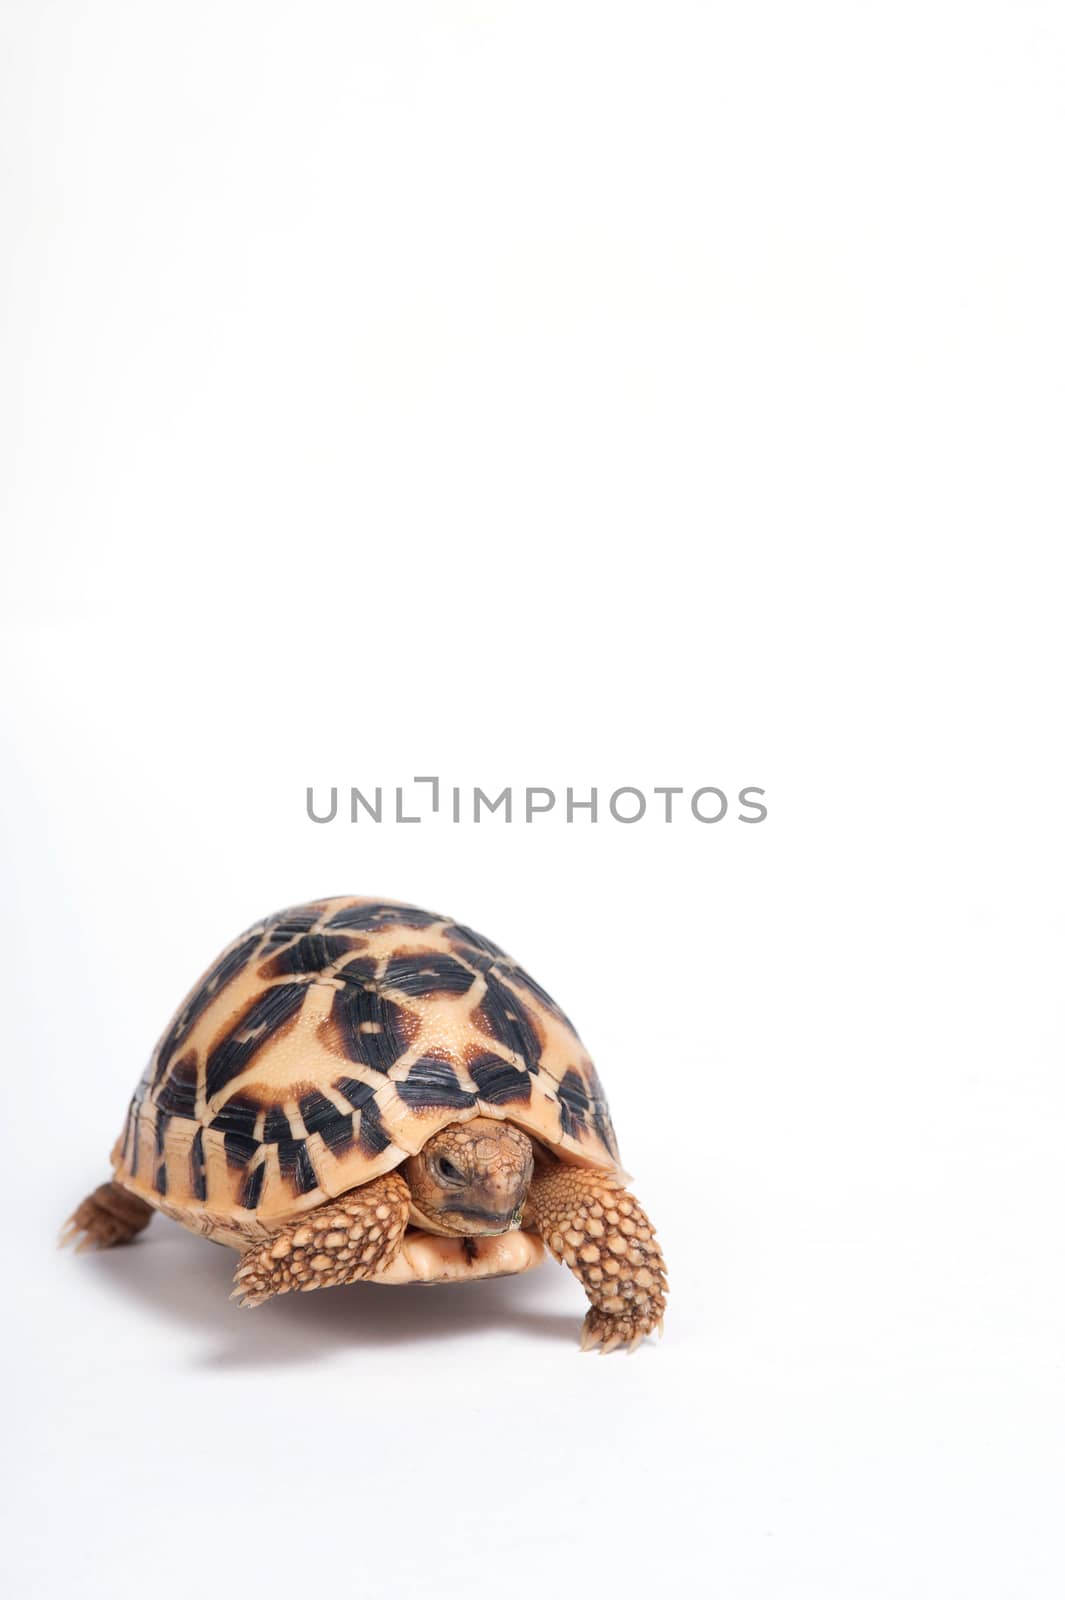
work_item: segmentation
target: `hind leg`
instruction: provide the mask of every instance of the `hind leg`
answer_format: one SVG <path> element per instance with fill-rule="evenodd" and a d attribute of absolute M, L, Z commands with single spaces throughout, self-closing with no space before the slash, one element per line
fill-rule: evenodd
<path fill-rule="evenodd" d="M 147 1226 L 153 1214 L 151 1206 L 113 1181 L 101 1185 L 83 1201 L 68 1220 L 58 1242 L 62 1246 L 78 1238 L 77 1250 L 91 1247 L 106 1248 L 127 1242 Z"/>

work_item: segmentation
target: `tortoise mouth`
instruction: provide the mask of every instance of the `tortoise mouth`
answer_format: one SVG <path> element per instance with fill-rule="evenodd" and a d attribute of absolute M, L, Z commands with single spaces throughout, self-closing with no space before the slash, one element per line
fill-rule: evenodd
<path fill-rule="evenodd" d="M 453 1210 L 447 1213 L 448 1219 L 455 1218 L 460 1228 L 467 1223 L 476 1224 L 471 1231 L 480 1235 L 500 1235 L 521 1227 L 521 1207 L 505 1212 L 493 1212 L 485 1209 L 464 1207 L 460 1210 Z"/>

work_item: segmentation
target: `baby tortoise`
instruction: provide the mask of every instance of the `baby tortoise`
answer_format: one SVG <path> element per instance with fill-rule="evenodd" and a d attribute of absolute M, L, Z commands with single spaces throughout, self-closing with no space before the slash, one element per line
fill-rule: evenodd
<path fill-rule="evenodd" d="M 626 1189 L 606 1100 L 597 1073 L 570 1022 L 546 992 L 494 944 L 461 924 L 405 904 L 341 896 L 290 908 L 259 922 L 231 943 L 188 995 L 154 1051 L 111 1157 L 115 1174 L 75 1210 L 64 1237 L 104 1247 L 130 1240 L 159 1209 L 194 1231 L 241 1251 L 233 1298 L 251 1308 L 278 1294 L 368 1280 L 391 1283 L 469 1280 L 523 1271 L 542 1260 L 544 1246 L 578 1276 L 590 1301 L 581 1348 L 633 1348 L 662 1323 L 667 1285 L 662 1256 L 646 1212 Z"/>

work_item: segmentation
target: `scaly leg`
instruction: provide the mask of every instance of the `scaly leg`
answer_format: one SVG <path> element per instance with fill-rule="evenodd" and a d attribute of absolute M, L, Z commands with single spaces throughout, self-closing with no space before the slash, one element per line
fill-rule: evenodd
<path fill-rule="evenodd" d="M 148 1225 L 153 1215 L 153 1207 L 113 1181 L 101 1185 L 83 1201 L 68 1220 L 59 1239 L 60 1247 L 79 1237 L 78 1251 L 91 1247 L 106 1248 L 127 1242 Z"/>
<path fill-rule="evenodd" d="M 524 1209 L 524 1225 L 538 1231 L 555 1258 L 565 1263 L 580 1280 L 592 1304 L 583 1325 L 582 1350 L 598 1345 L 603 1353 L 623 1344 L 631 1350 L 662 1323 L 667 1286 L 664 1263 L 651 1224 L 637 1200 L 609 1175 L 560 1163 L 535 1173 Z"/>
<path fill-rule="evenodd" d="M 410 1193 L 403 1178 L 393 1171 L 307 1213 L 241 1256 L 232 1297 L 243 1307 L 255 1307 L 274 1295 L 349 1284 L 388 1266 L 401 1246 L 410 1207 Z"/>

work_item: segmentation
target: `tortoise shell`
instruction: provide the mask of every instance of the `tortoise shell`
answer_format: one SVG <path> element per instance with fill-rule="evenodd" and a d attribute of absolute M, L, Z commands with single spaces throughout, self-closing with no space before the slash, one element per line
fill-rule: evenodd
<path fill-rule="evenodd" d="M 607 1103 L 594 1067 L 571 1023 L 546 992 L 491 941 L 443 916 L 400 903 L 340 896 L 287 909 L 259 922 L 232 941 L 189 993 L 157 1045 L 133 1099 L 112 1157 L 120 1183 L 191 1227 L 224 1239 L 252 1238 L 397 1166 L 446 1124 L 479 1116 L 507 1118 L 565 1161 L 618 1172 L 618 1152 Z"/>

